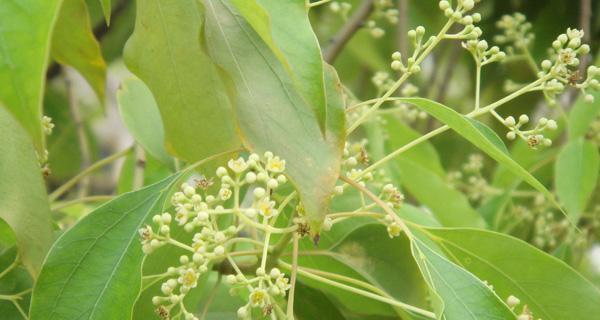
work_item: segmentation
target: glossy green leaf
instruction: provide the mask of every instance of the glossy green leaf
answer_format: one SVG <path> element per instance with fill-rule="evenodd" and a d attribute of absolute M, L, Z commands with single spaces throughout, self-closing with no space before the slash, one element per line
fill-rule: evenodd
<path fill-rule="evenodd" d="M 154 157 L 166 164 L 171 164 L 173 161 L 165 149 L 164 144 L 164 131 L 161 116 L 151 91 L 148 88 L 142 81 L 136 78 L 131 78 L 123 81 L 117 93 L 117 100 L 121 116 L 128 129 L 138 143 L 149 153 Z"/>
<path fill-rule="evenodd" d="M 39 154 L 44 152 L 44 138 L 41 125 L 43 89 L 46 77 L 46 69 L 50 48 L 50 39 L 54 24 L 60 8 L 61 0 L 3 0 L 0 9 L 0 84 L 0 101 L 17 119 L 30 135 Z"/>
<path fill-rule="evenodd" d="M 277 26 L 274 26 L 270 15 L 261 4 L 259 4 L 258 0 L 231 0 L 231 3 L 244 18 L 246 21 L 254 30 L 263 41 L 271 50 L 280 61 L 288 72 L 291 72 L 287 58 L 275 42 L 273 35 Z"/>
<path fill-rule="evenodd" d="M 16 236 L 17 245 L 22 261 L 34 278 L 39 272 L 44 258 L 53 240 L 49 205 L 46 191 L 39 164 L 30 138 L 19 124 L 8 111 L 0 107 L 0 159 L 0 216 L 12 229 Z"/>
<path fill-rule="evenodd" d="M 588 319 L 594 315 L 600 314 L 600 290 L 594 286 L 564 262 L 557 259 L 518 239 L 505 235 L 488 231 L 468 229 L 427 229 L 433 236 L 443 249 L 458 263 L 478 277 L 485 280 L 494 287 L 497 294 L 504 299 L 511 295 L 518 297 L 523 305 L 527 304 L 536 319 L 540 318 L 545 320 Z"/>
<path fill-rule="evenodd" d="M 558 208 L 562 211 L 562 209 L 551 192 L 533 176 L 526 170 L 517 163 L 502 149 L 497 146 L 497 142 L 492 141 L 484 134 L 467 118 L 448 107 L 433 101 L 422 98 L 404 98 L 400 100 L 412 104 L 430 114 L 443 123 L 447 125 L 495 160 L 500 163 L 506 165 L 511 172 L 519 177 L 543 194 Z"/>
<path fill-rule="evenodd" d="M 308 8 L 304 0 L 282 0 L 278 1 L 266 0 L 257 0 L 265 9 L 269 15 L 272 25 L 272 32 L 275 42 L 283 52 L 290 66 L 299 92 L 313 109 L 316 115 L 322 130 L 326 130 L 327 116 L 327 103 L 325 91 L 323 61 L 319 44 L 308 17 Z"/>
<path fill-rule="evenodd" d="M 139 293 L 141 281 L 141 265 L 143 257 L 138 231 L 151 215 L 160 213 L 169 187 L 180 175 L 174 175 L 158 183 L 118 197 L 93 211 L 60 237 L 53 246 L 45 262 L 39 278 L 34 288 L 30 316 L 31 320 L 75 319 L 79 318 L 92 319 L 131 319 L 133 305 Z"/>
<path fill-rule="evenodd" d="M 51 55 L 58 62 L 62 64 L 71 66 L 80 72 L 90 85 L 102 103 L 105 98 L 106 66 L 101 52 L 99 43 L 94 36 L 88 12 L 87 6 L 84 0 L 63 0 L 59 15 L 55 24 L 51 48 Z"/>
<path fill-rule="evenodd" d="M 495 319 L 500 320 L 515 319 L 514 315 L 502 301 L 486 284 L 469 272 L 451 262 L 435 251 L 422 241 L 414 238 L 411 245 L 413 255 L 423 275 L 431 289 L 433 304 L 438 319 L 453 320 L 466 320 Z"/>
<path fill-rule="evenodd" d="M 152 92 L 159 108 L 164 126 L 167 151 L 184 160 L 193 162 L 214 154 L 239 147 L 240 143 L 238 135 L 235 129 L 234 114 L 227 96 L 226 89 L 218 74 L 218 70 L 201 48 L 200 35 L 202 24 L 202 11 L 197 0 L 138 0 L 137 6 L 136 28 L 125 49 L 125 58 L 128 68 L 142 80 Z"/>
<path fill-rule="evenodd" d="M 249 25 L 239 15 L 233 6 L 227 0 L 206 0 L 206 20 L 205 33 L 207 46 L 213 60 L 225 70 L 231 78 L 236 88 L 236 96 L 232 99 L 236 104 L 235 109 L 244 143 L 247 148 L 255 152 L 262 153 L 268 150 L 286 160 L 286 171 L 298 190 L 314 235 L 318 233 L 335 183 L 337 179 L 341 154 L 336 148 L 328 143 L 322 135 L 316 116 L 295 89 L 293 82 L 279 61 Z"/>
<path fill-rule="evenodd" d="M 435 148 L 429 142 L 424 142 L 399 155 L 391 164 L 391 168 L 404 188 L 422 204 L 428 207 L 443 226 L 461 226 L 484 227 L 485 223 L 481 216 L 471 206 L 465 195 L 448 185 L 445 171 L 442 166 Z M 387 152 L 392 152 L 421 135 L 391 116 L 384 117 L 386 122 L 385 127 L 386 134 L 388 138 L 385 144 Z"/>
<path fill-rule="evenodd" d="M 586 207 L 588 201 L 597 184 L 600 167 L 600 157 L 597 146 L 592 143 L 579 138 L 568 143 L 559 154 L 555 166 L 555 175 L 554 173 L 556 191 L 559 199 L 566 209 L 573 221 L 578 221 Z"/>

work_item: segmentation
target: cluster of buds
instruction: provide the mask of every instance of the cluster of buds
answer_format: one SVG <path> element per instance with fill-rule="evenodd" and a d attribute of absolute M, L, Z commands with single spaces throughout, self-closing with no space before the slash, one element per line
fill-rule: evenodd
<path fill-rule="evenodd" d="M 466 14 L 474 7 L 475 1 L 463 1 L 458 3 L 457 7 L 453 9 L 448 1 L 439 1 L 439 7 L 444 13 L 447 18 L 454 22 L 464 25 L 464 28 L 456 34 L 448 34 L 443 37 L 449 39 L 470 40 L 474 40 L 478 38 L 482 35 L 482 30 L 474 25 L 481 21 L 481 15 L 478 13 Z"/>
<path fill-rule="evenodd" d="M 556 219 L 555 214 L 550 210 L 538 214 L 534 222 L 533 244 L 541 249 L 551 250 L 555 248 L 561 239 L 569 233 L 570 222 L 566 219 Z"/>
<path fill-rule="evenodd" d="M 579 72 L 580 57 L 589 53 L 590 49 L 589 45 L 582 43 L 584 32 L 576 29 L 568 29 L 566 33 L 560 35 L 552 44 L 550 59 L 544 60 L 541 64 L 541 70 L 537 76 L 546 80 L 541 87 L 548 102 L 553 106 L 556 102 L 556 96 L 564 91 L 566 86 L 574 87 L 582 92 L 588 102 L 593 102 L 593 96 L 587 93 L 586 89 L 596 90 L 600 90 L 600 82 L 596 79 L 600 74 L 600 68 L 593 66 L 588 67 L 586 79 L 581 82 L 582 78 Z"/>
<path fill-rule="evenodd" d="M 369 164 L 369 157 L 365 148 L 367 141 L 364 140 L 358 143 L 346 143 L 344 150 L 344 157 L 342 167 L 346 176 L 365 188 L 369 182 L 369 189 L 378 189 L 380 193 L 376 196 L 383 201 L 392 211 L 400 208 L 404 201 L 404 196 L 400 190 L 395 186 L 385 182 L 384 178 L 369 172 L 365 172 L 363 168 Z M 392 238 L 398 236 L 402 230 L 400 225 L 395 217 L 386 214 L 379 220 L 387 227 L 388 235 Z M 334 197 L 341 195 L 345 192 L 344 183 L 335 187 Z M 332 226 L 332 221 L 326 218 L 324 225 L 324 230 L 328 230 Z M 361 209 L 366 210 L 376 207 L 376 203 L 367 204 L 365 203 Z"/>
<path fill-rule="evenodd" d="M 44 134 L 49 135 L 51 135 L 53 130 L 55 126 L 53 122 L 52 123 L 52 118 L 47 116 L 43 116 L 41 121 Z"/>
<path fill-rule="evenodd" d="M 476 13 L 474 14 L 467 14 L 474 8 L 476 3 L 480 2 L 480 0 L 457 0 L 456 7 L 452 8 L 450 1 L 445 0 L 441 0 L 439 3 L 439 8 L 443 11 L 445 16 L 450 19 L 456 22 L 466 25 L 472 25 L 472 24 L 480 21 L 481 19 L 480 15 Z"/>
<path fill-rule="evenodd" d="M 394 84 L 395 81 L 392 78 L 388 72 L 381 71 L 377 71 L 374 75 L 371 79 L 371 80 L 373 84 L 376 88 L 378 92 L 378 95 L 389 90 Z"/>
<path fill-rule="evenodd" d="M 470 52 L 478 65 L 483 66 L 495 62 L 502 61 L 506 56 L 506 54 L 500 50 L 499 46 L 492 46 L 490 49 L 486 40 L 480 40 L 474 39 L 462 43 L 463 48 L 464 48 Z"/>
<path fill-rule="evenodd" d="M 406 66 L 402 60 L 402 54 L 396 50 L 392 55 L 391 69 L 395 71 L 399 71 L 403 73 L 417 73 L 421 71 L 420 66 L 416 62 L 416 58 L 421 51 L 428 46 L 434 41 L 435 37 L 432 37 L 423 44 L 423 40 L 426 29 L 422 26 L 418 26 L 417 28 L 409 31 L 408 33 L 408 37 L 414 47 L 414 51 L 412 56 L 408 57 L 406 61 Z"/>
<path fill-rule="evenodd" d="M 528 50 L 535 38 L 534 34 L 530 32 L 532 27 L 531 23 L 527 22 L 525 15 L 518 13 L 511 15 L 505 15 L 495 24 L 503 33 L 495 37 L 494 41 L 499 44 L 507 45 L 506 51 L 513 55 L 515 48 L 520 51 Z"/>
<path fill-rule="evenodd" d="M 497 193 L 495 191 L 490 185 L 483 175 L 482 171 L 484 164 L 483 156 L 479 154 L 471 154 L 469 157 L 467 162 L 462 166 L 461 171 L 452 171 L 448 173 L 448 179 L 451 186 L 465 194 L 466 194 L 469 199 L 474 202 L 479 202 Z"/>
<path fill-rule="evenodd" d="M 190 320 L 197 319 L 194 315 L 186 310 L 182 301 L 189 291 L 195 287 L 200 276 L 209 270 L 211 264 L 225 259 L 233 238 L 237 236 L 246 225 L 256 225 L 259 218 L 265 223 L 277 217 L 279 213 L 275 201 L 271 199 L 271 192 L 288 181 L 283 173 L 285 169 L 285 161 L 269 152 L 261 156 L 252 153 L 247 159 L 241 158 L 228 160 L 227 167 L 219 167 L 216 171 L 216 176 L 221 179 L 217 194 L 209 194 L 212 181 L 204 177 L 195 180 L 195 186 L 185 182 L 180 186 L 180 190 L 172 195 L 171 202 L 175 215 L 167 212 L 153 216 L 151 225 L 147 225 L 139 230 L 143 253 L 148 254 L 165 245 L 171 245 L 187 251 L 179 260 L 179 266 L 169 268 L 163 276 L 165 280 L 161 286 L 162 295 L 153 297 L 152 301 L 157 307 L 157 313 L 167 320 L 173 308 L 179 306 L 179 314 Z M 172 228 L 180 228 L 192 235 L 190 244 L 183 243 L 172 237 Z M 222 230 L 217 222 L 219 216 L 234 215 L 241 221 Z M 239 189 L 247 186 L 252 195 L 253 201 L 241 208 Z"/>
<path fill-rule="evenodd" d="M 383 186 L 379 197 L 385 201 L 388 207 L 392 208 L 399 209 L 404 201 L 404 196 L 397 187 L 391 184 L 387 184 Z M 393 217 L 388 214 L 386 214 L 384 218 L 380 220 L 386 227 L 389 237 L 392 238 L 399 236 L 402 232 L 402 228 L 398 221 Z"/>
<path fill-rule="evenodd" d="M 374 6 L 373 11 L 371 15 L 372 19 L 365 24 L 370 33 L 373 38 L 380 38 L 385 35 L 385 31 L 382 27 L 377 24 L 377 21 L 384 20 L 391 24 L 396 24 L 399 20 L 399 11 L 394 8 L 394 3 L 390 0 L 374 0 Z"/>
<path fill-rule="evenodd" d="M 263 316 L 270 316 L 274 308 L 278 307 L 276 300 L 285 297 L 287 292 L 290 288 L 289 280 L 278 268 L 272 268 L 268 274 L 261 266 L 256 271 L 256 276 L 250 279 L 242 273 L 235 275 L 228 275 L 225 280 L 229 285 L 233 286 L 232 291 L 241 290 L 245 290 L 249 291 L 248 296 L 248 303 L 237 310 L 237 315 L 239 319 L 251 319 L 252 309 L 258 309 L 262 312 Z"/>
<path fill-rule="evenodd" d="M 510 130 L 506 135 L 507 139 L 512 140 L 516 139 L 518 137 L 527 142 L 528 146 L 534 149 L 541 145 L 545 146 L 549 146 L 552 144 L 552 140 L 544 136 L 543 133 L 546 130 L 557 130 L 557 122 L 543 117 L 539 119 L 537 124 L 533 129 L 527 130 L 521 130 L 521 127 L 529 122 L 529 116 L 523 114 L 518 118 L 518 123 L 514 117 L 510 116 L 504 119 L 503 124 Z"/>
<path fill-rule="evenodd" d="M 407 123 L 413 123 L 418 120 L 427 119 L 428 115 L 426 112 L 419 109 L 409 104 L 403 103 L 400 101 L 394 101 L 395 110 L 395 114 L 402 120 Z M 400 91 L 402 97 L 408 97 L 415 96 L 419 92 L 419 88 L 409 83 L 405 84 Z"/>
<path fill-rule="evenodd" d="M 334 1 L 329 4 L 329 8 L 332 12 L 336 14 L 340 14 L 343 18 L 345 20 L 346 20 L 350 11 L 352 7 L 353 6 L 349 3 L 344 1 Z"/>

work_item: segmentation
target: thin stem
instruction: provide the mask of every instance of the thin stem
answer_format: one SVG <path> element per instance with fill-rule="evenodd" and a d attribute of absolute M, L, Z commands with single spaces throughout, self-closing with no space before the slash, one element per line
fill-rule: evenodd
<path fill-rule="evenodd" d="M 418 138 L 397 149 L 365 169 L 361 174 L 361 177 L 370 172 L 376 169 L 390 160 L 415 146 L 436 136 L 450 129 L 446 124 L 444 126 L 437 128 Z M 503 98 L 485 107 L 473 111 L 466 115 L 466 117 L 473 118 L 489 112 L 523 94 L 527 92 L 532 88 L 547 80 L 547 78 L 541 78 Z"/>
<path fill-rule="evenodd" d="M 366 217 L 381 218 L 385 216 L 384 214 L 380 213 L 365 211 L 354 211 L 352 212 L 340 212 L 328 214 L 327 217 L 331 218 L 332 219 L 350 217 Z"/>
<path fill-rule="evenodd" d="M 332 0 L 322 0 L 310 3 L 309 0 L 307 0 L 307 7 L 310 9 L 327 3 L 331 1 Z"/>
<path fill-rule="evenodd" d="M 298 268 L 298 257 L 299 237 L 296 231 L 293 236 L 293 242 L 292 261 L 290 281 L 290 288 L 288 292 L 287 317 L 288 320 L 294 320 L 294 310 L 293 312 L 294 304 L 294 298 L 296 281 Z"/>
<path fill-rule="evenodd" d="M 526 60 L 528 64 L 532 70 L 537 75 L 538 72 L 539 74 L 539 68 L 530 51 L 527 46 L 523 46 L 523 53 Z"/>
<path fill-rule="evenodd" d="M 405 223 L 394 211 L 390 209 L 388 205 L 382 200 L 365 187 L 361 185 L 355 181 L 344 176 L 340 176 L 340 179 L 345 182 L 352 186 L 356 189 L 363 193 L 374 202 L 383 210 L 394 219 L 395 222 L 398 223 L 401 228 L 406 234 L 409 239 L 412 239 L 413 237 L 412 233 Z"/>
<path fill-rule="evenodd" d="M 435 314 L 432 312 L 389 298 L 379 295 L 360 289 L 335 281 L 319 276 L 299 268 L 297 271 L 300 275 L 304 276 L 310 279 L 324 283 L 340 289 L 344 290 L 363 296 L 394 306 L 396 306 L 412 312 L 432 319 L 436 319 Z M 279 265 L 283 268 L 290 270 L 292 266 L 282 261 L 279 261 Z"/>
<path fill-rule="evenodd" d="M 1 272 L 0 273 L 0 279 L 7 275 L 9 273 L 16 267 L 18 266 L 19 262 L 19 254 L 17 253 L 14 260 L 6 269 Z"/>
<path fill-rule="evenodd" d="M 369 17 L 374 7 L 374 0 L 365 0 L 343 27 L 338 32 L 331 40 L 329 46 L 323 50 L 323 58 L 327 63 L 332 64 L 350 39 L 363 25 L 364 21 Z"/>
<path fill-rule="evenodd" d="M 347 131 L 347 136 L 351 133 L 372 115 L 393 93 L 397 91 L 400 86 L 413 74 L 410 72 L 406 72 L 392 86 L 371 108 L 361 115 L 361 117 L 354 122 Z M 442 28 L 438 34 L 433 42 L 428 46 L 424 50 L 415 61 L 415 65 L 419 65 L 429 54 L 437 45 L 443 38 L 446 33 L 453 24 L 453 20 L 449 20 Z"/>
<path fill-rule="evenodd" d="M 114 196 L 110 195 L 97 195 L 95 196 L 90 196 L 63 202 L 57 203 L 51 206 L 51 210 L 54 211 L 58 211 L 76 204 L 94 202 L 101 202 L 108 201 L 114 198 Z"/>
<path fill-rule="evenodd" d="M 476 62 L 476 80 L 475 99 L 475 110 L 478 110 L 480 107 L 480 100 L 481 80 L 481 71 L 482 67 L 480 62 Z"/>
<path fill-rule="evenodd" d="M 201 314 L 200 319 L 204 320 L 207 317 L 209 309 L 216 296 L 218 292 L 219 287 L 221 283 L 222 278 L 222 274 L 220 273 L 219 273 L 215 284 L 212 289 L 204 306 L 203 310 Z"/>
<path fill-rule="evenodd" d="M 107 157 L 93 164 L 62 185 L 52 192 L 49 196 L 49 201 L 54 201 L 57 199 L 75 185 L 81 180 L 96 170 L 124 156 L 132 150 L 131 146 L 125 149 Z"/>
<path fill-rule="evenodd" d="M 272 232 L 266 231 L 265 233 L 265 237 L 262 255 L 261 264 L 261 268 L 266 271 L 266 263 L 268 254 L 269 244 L 271 233 Z"/>

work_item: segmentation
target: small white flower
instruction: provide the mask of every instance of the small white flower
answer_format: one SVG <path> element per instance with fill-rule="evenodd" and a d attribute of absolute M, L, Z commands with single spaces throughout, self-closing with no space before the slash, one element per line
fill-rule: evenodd
<path fill-rule="evenodd" d="M 236 160 L 235 160 L 232 159 L 228 161 L 228 167 L 233 171 L 236 173 L 241 173 L 248 169 L 248 165 L 242 157 L 241 157 Z"/>
<path fill-rule="evenodd" d="M 276 202 L 272 201 L 271 201 L 267 198 L 262 198 L 256 205 L 259 214 L 263 216 L 268 218 L 277 215 L 277 211 L 274 207 Z"/>
<path fill-rule="evenodd" d="M 180 277 L 178 278 L 178 282 L 184 287 L 191 288 L 195 288 L 197 284 L 197 282 L 199 275 L 191 268 L 189 268 L 182 272 L 182 273 Z"/>
<path fill-rule="evenodd" d="M 268 159 L 265 167 L 268 171 L 276 173 L 280 173 L 284 171 L 286 163 L 285 160 L 281 160 L 279 157 L 275 156 L 276 157 L 268 158 Z"/>

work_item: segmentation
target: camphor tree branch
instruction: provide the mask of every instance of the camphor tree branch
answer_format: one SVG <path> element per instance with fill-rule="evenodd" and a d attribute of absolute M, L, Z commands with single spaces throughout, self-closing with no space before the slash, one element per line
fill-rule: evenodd
<path fill-rule="evenodd" d="M 323 50 L 323 58 L 327 63 L 332 64 L 345 46 L 352 37 L 363 25 L 371 13 L 374 7 L 374 0 L 364 0 L 361 5 L 346 23 L 330 41 L 329 45 Z"/>

